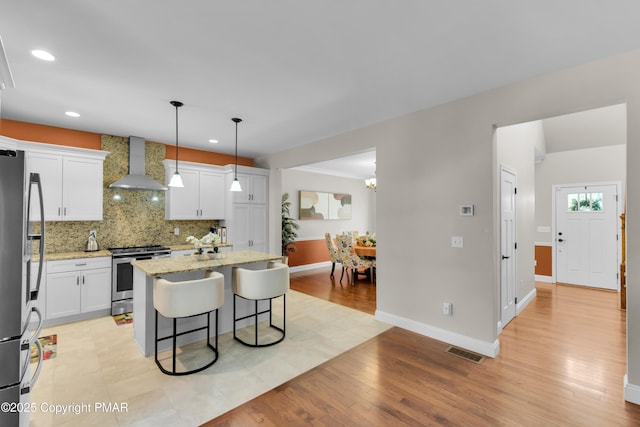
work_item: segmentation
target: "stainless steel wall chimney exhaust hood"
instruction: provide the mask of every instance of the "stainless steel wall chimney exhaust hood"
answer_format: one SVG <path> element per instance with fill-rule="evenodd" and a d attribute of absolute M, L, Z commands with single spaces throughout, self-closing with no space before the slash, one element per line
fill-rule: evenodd
<path fill-rule="evenodd" d="M 129 136 L 129 174 L 109 185 L 108 188 L 135 190 L 165 191 L 169 188 L 163 185 L 149 177 L 145 175 L 145 139 L 140 137 Z"/>

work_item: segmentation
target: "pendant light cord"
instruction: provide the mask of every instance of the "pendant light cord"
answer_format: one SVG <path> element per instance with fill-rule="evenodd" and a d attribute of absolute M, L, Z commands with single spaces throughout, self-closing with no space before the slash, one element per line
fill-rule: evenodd
<path fill-rule="evenodd" d="M 237 149 L 238 149 L 237 140 L 238 126 L 238 122 L 235 122 L 235 178 L 237 178 L 237 169 L 238 163 L 237 156 L 238 158 Z"/>
<path fill-rule="evenodd" d="M 232 118 L 232 120 L 235 124 L 236 125 L 235 134 L 235 180 L 237 180 L 238 154 L 238 146 L 237 142 L 238 138 L 238 123 L 242 121 L 242 119 L 238 118 Z"/>
<path fill-rule="evenodd" d="M 171 105 L 175 106 L 176 120 L 176 146 L 175 150 L 176 162 L 176 172 L 178 172 L 178 120 L 178 108 L 184 105 L 182 102 L 178 101 L 170 101 Z"/>
<path fill-rule="evenodd" d="M 178 169 L 178 106 L 177 104 L 175 108 L 176 118 L 176 161 L 176 172 Z"/>

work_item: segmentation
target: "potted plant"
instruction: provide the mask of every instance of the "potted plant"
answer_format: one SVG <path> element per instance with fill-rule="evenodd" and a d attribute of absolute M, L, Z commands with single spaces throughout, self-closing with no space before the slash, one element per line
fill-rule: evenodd
<path fill-rule="evenodd" d="M 298 230 L 299 226 L 294 219 L 290 217 L 290 207 L 291 203 L 289 200 L 289 193 L 282 193 L 281 204 L 282 234 L 281 233 L 282 254 L 284 262 L 288 264 L 288 256 L 289 252 L 293 252 L 295 249 L 295 245 L 294 241 L 297 236 L 296 230 Z"/>

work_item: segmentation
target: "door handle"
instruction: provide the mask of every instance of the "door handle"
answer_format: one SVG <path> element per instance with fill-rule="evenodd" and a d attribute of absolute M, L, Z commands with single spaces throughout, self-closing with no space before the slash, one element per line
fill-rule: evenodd
<path fill-rule="evenodd" d="M 509 259 L 511 257 L 502 255 L 502 260 L 507 259 Z"/>
<path fill-rule="evenodd" d="M 559 240 L 558 238 L 558 242 L 563 242 L 564 240 L 560 238 Z"/>

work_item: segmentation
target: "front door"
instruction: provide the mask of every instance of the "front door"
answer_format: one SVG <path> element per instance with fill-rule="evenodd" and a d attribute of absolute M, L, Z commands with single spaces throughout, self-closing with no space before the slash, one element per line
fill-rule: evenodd
<path fill-rule="evenodd" d="M 515 235 L 516 205 L 516 176 L 514 172 L 501 167 L 500 202 L 501 216 L 500 220 L 501 224 L 501 313 L 501 325 L 503 328 L 515 317 L 516 309 L 516 239 Z"/>
<path fill-rule="evenodd" d="M 618 255 L 618 237 L 617 228 L 618 206 L 617 196 L 618 192 L 617 184 L 597 184 L 593 185 L 567 186 L 557 186 L 555 191 L 556 223 L 556 282 L 615 290 L 618 289 L 617 271 Z"/>

